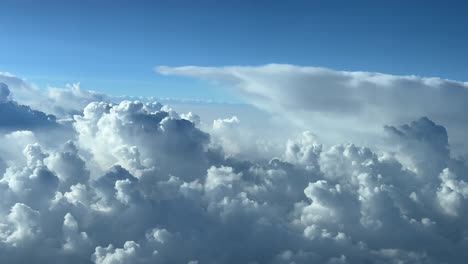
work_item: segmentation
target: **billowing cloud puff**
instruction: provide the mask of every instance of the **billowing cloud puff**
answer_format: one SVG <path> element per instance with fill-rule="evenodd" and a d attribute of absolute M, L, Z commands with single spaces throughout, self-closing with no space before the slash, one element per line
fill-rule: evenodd
<path fill-rule="evenodd" d="M 464 263 L 467 258 L 468 236 L 468 162 L 452 153 L 447 129 L 426 117 L 418 118 L 406 125 L 390 124 L 381 129 L 383 146 L 362 146 L 352 143 L 324 145 L 314 131 L 306 131 L 286 140 L 281 153 L 272 159 L 246 144 L 252 137 L 239 128 L 240 118 L 234 117 L 216 119 L 205 132 L 200 126 L 200 118 L 192 113 L 180 115 L 168 107 L 157 103 L 125 101 L 118 103 L 92 102 L 74 116 L 69 130 L 62 130 L 60 137 L 43 138 L 33 129 L 11 129 L 0 134 L 0 263 L 87 263 L 104 264 L 127 263 L 443 263 Z M 0 88 L 0 97 L 11 103 L 9 94 Z M 41 125 L 46 132 L 52 129 L 46 125 Z"/>
<path fill-rule="evenodd" d="M 181 118 L 173 111 L 164 111 L 161 104 L 146 104 L 139 102 L 124 101 L 116 105 L 101 103 L 91 103 L 84 110 L 83 116 L 76 116 L 74 125 L 78 135 L 78 141 L 81 146 L 89 151 L 94 157 L 101 169 L 105 170 L 117 163 L 138 176 L 148 170 L 159 170 L 163 173 L 169 173 L 180 178 L 197 178 L 207 170 L 207 151 L 206 146 L 209 141 L 209 135 L 196 128 L 192 122 Z M 180 157 L 184 157 L 184 162 L 180 162 Z"/>
<path fill-rule="evenodd" d="M 241 120 L 236 116 L 230 116 L 232 117 L 214 119 L 211 125 L 212 126 L 204 127 L 211 135 L 211 142 L 212 146 L 221 146 L 226 155 L 242 159 L 271 159 L 284 151 L 280 145 L 275 145 L 273 140 L 266 136 L 267 132 L 262 128 L 259 132 L 257 125 L 253 128 L 248 126 L 243 126 Z"/>

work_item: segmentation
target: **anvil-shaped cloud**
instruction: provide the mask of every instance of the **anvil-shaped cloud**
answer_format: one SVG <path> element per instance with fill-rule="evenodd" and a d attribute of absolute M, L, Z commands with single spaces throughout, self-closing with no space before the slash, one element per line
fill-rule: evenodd
<path fill-rule="evenodd" d="M 303 127 L 313 129 L 324 137 L 331 136 L 335 139 L 347 140 L 351 135 L 355 141 L 372 133 L 380 133 L 380 129 L 384 122 L 398 123 L 406 122 L 422 116 L 426 116 L 446 126 L 452 137 L 451 141 L 454 145 L 467 147 L 465 134 L 468 128 L 468 83 L 437 78 L 428 78 L 416 76 L 399 76 L 380 73 L 340 71 L 317 67 L 307 67 L 279 64 L 270 64 L 262 66 L 251 67 L 247 66 L 203 67 L 192 66 L 174 67 L 161 66 L 154 69 L 160 74 L 185 76 L 215 81 L 223 86 L 228 86 L 250 103 L 260 108 L 283 116 L 294 121 Z M 343 138 L 343 133 L 348 138 Z"/>

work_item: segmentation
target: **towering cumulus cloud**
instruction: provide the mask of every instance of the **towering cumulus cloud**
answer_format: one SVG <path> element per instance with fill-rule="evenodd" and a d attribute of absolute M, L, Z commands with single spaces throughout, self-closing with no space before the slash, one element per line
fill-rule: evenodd
<path fill-rule="evenodd" d="M 445 127 L 431 119 L 432 114 L 437 113 L 449 120 L 467 121 L 461 111 L 467 110 L 466 84 L 441 80 L 362 73 L 340 73 L 324 69 L 271 65 L 249 71 L 243 68 L 203 68 L 159 69 L 167 73 L 194 74 L 234 81 L 253 102 L 291 113 L 304 111 L 355 118 L 386 117 L 390 122 L 382 121 L 378 136 L 384 145 L 361 146 L 355 143 L 323 144 L 313 131 L 305 131 L 286 139 L 277 158 L 268 159 L 253 150 L 245 140 L 255 139 L 253 135 L 245 136 L 239 127 L 243 122 L 237 117 L 219 117 L 210 129 L 204 129 L 198 116 L 192 113 L 180 114 L 162 104 L 133 101 L 110 103 L 105 99 L 74 88 L 60 90 L 57 102 L 81 96 L 97 100 L 86 105 L 76 104 L 71 108 L 56 106 L 48 93 L 38 92 L 38 100 L 48 100 L 50 109 L 63 109 L 63 116 L 78 113 L 66 121 L 14 101 L 19 86 L 11 89 L 4 83 L 0 86 L 0 263 L 93 263 L 97 264 L 154 263 L 465 263 L 468 258 L 468 162 L 452 151 L 454 146 Z M 401 115 L 421 115 L 405 124 L 390 121 Z M 292 83 L 285 83 L 282 75 L 291 76 Z M 306 84 L 314 84 L 324 88 L 321 92 Z M 280 86 L 290 87 L 290 93 L 283 90 Z"/>

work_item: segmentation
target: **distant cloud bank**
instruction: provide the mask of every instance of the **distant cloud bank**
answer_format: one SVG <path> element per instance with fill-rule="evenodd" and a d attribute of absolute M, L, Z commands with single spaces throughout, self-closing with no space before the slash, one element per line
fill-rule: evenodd
<path fill-rule="evenodd" d="M 371 131 L 379 133 L 384 122 L 399 123 L 408 122 L 422 116 L 426 116 L 446 126 L 450 132 L 454 145 L 463 145 L 468 150 L 465 134 L 468 129 L 468 96 L 468 83 L 437 78 L 428 78 L 416 76 L 398 76 L 380 73 L 340 71 L 317 67 L 307 67 L 279 64 L 270 64 L 256 67 L 244 66 L 206 67 L 189 66 L 177 67 L 158 66 L 155 71 L 164 75 L 178 75 L 215 81 L 224 86 L 234 87 L 234 92 L 241 96 L 248 102 L 260 108 L 282 116 L 308 128 L 313 124 L 319 124 L 312 128 L 317 131 L 325 131 L 324 135 L 332 133 L 334 138 L 348 140 L 340 135 L 354 133 L 353 139 L 356 140 Z"/>

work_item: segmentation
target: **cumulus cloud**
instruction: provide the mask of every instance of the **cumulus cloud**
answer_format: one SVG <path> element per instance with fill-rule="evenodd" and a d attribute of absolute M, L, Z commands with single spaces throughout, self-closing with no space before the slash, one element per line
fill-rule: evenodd
<path fill-rule="evenodd" d="M 260 159 L 258 158 L 270 159 L 280 154 L 283 150 L 284 142 L 277 143 L 278 141 L 275 134 L 275 138 L 271 138 L 267 136 L 268 132 L 263 130 L 259 131 L 257 126 L 253 126 L 243 125 L 241 119 L 236 116 L 232 116 L 227 118 L 218 118 L 213 120 L 209 126 L 202 126 L 202 128 L 209 132 L 211 136 L 211 143 L 213 147 L 220 146 L 226 155 L 242 159 Z"/>
<path fill-rule="evenodd" d="M 237 117 L 219 118 L 205 129 L 196 113 L 179 114 L 169 107 L 160 104 L 131 101 L 112 103 L 99 101 L 90 103 L 70 120 L 70 128 L 51 140 L 40 136 L 40 132 L 30 128 L 16 128 L 0 132 L 0 263 L 86 263 L 105 264 L 130 263 L 464 263 L 467 258 L 468 236 L 468 186 L 468 161 L 453 154 L 449 138 L 450 130 L 426 117 L 416 118 L 407 124 L 391 123 L 380 129 L 385 146 L 362 146 L 352 143 L 323 144 L 314 130 L 292 135 L 284 144 L 281 153 L 271 160 L 266 152 L 259 151 L 251 136 L 239 127 L 242 121 Z M 12 102 L 8 91 L 0 87 L 0 96 L 8 103 Z M 45 131 L 52 131 L 48 125 L 40 124 Z M 8 124 L 0 122 L 2 128 Z"/>
<path fill-rule="evenodd" d="M 193 123 L 185 119 L 180 118 L 176 112 L 170 110 L 164 111 L 159 103 L 146 103 L 125 101 L 115 105 L 100 103 L 91 103 L 84 110 L 83 116 L 76 116 L 74 126 L 78 134 L 78 141 L 81 146 L 86 149 L 95 157 L 100 169 L 106 170 L 117 162 L 135 175 L 139 175 L 148 170 L 159 170 L 163 173 L 170 173 L 178 177 L 187 178 L 197 178 L 206 170 L 207 164 L 206 154 L 207 150 L 205 146 L 209 141 L 209 135 L 197 129 Z M 184 162 L 180 162 L 180 156 L 184 157 Z"/>

